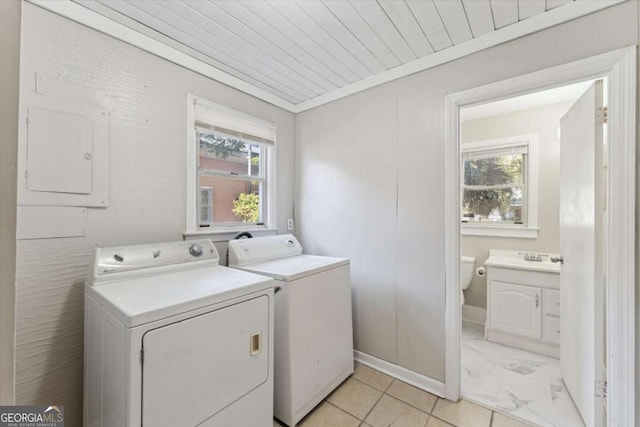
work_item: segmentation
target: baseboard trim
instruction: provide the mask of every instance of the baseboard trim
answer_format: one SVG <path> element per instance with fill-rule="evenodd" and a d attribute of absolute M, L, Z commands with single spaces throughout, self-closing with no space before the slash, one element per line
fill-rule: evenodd
<path fill-rule="evenodd" d="M 560 359 L 560 349 L 559 345 L 546 343 L 541 341 L 535 340 L 501 331 L 489 329 L 486 334 L 486 340 L 509 346 L 537 353 Z"/>
<path fill-rule="evenodd" d="M 486 322 L 487 310 L 483 308 L 473 306 L 463 305 L 462 308 L 462 321 L 465 322 L 484 327 Z"/>
<path fill-rule="evenodd" d="M 382 372 L 402 381 L 412 385 L 433 394 L 444 398 L 445 394 L 445 383 L 417 373 L 407 369 L 354 349 L 354 360 Z"/>

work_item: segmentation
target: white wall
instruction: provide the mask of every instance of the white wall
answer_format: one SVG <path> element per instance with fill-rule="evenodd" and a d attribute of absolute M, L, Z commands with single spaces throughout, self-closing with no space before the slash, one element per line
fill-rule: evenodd
<path fill-rule="evenodd" d="M 185 213 L 186 97 L 189 92 L 277 124 L 278 128 L 277 155 L 277 226 L 286 231 L 286 219 L 293 216 L 293 171 L 294 115 L 114 39 L 29 4 L 24 3 L 22 44 L 21 91 L 34 91 L 35 73 L 42 73 L 78 88 L 64 94 L 80 104 L 92 103 L 94 91 L 109 95 L 110 126 L 109 205 L 106 209 L 94 208 L 88 210 L 87 236 L 79 238 L 20 240 L 17 245 L 16 367 L 16 402 L 23 404 L 42 404 L 55 403 L 64 405 L 68 426 L 81 426 L 83 338 L 83 284 L 93 247 L 181 240 L 185 231 Z"/>
<path fill-rule="evenodd" d="M 452 62 L 336 101 L 298 115 L 296 127 L 296 215 L 302 244 L 311 252 L 352 257 L 355 334 L 355 342 L 358 349 L 438 380 L 444 380 L 445 364 L 444 189 L 444 102 L 447 94 L 539 70 L 638 43 L 638 2 L 632 1 L 486 50 Z"/>
<path fill-rule="evenodd" d="M 12 404 L 14 397 L 13 377 L 14 373 L 15 288 L 16 252 L 17 156 L 18 127 L 19 71 L 21 14 L 21 2 L 11 1 L 0 2 L 0 26 L 2 33 L 0 39 L 0 206 L 0 404 Z"/>
<path fill-rule="evenodd" d="M 557 253 L 559 249 L 559 220 L 558 216 L 559 202 L 559 174 L 560 148 L 558 130 L 560 119 L 573 103 L 563 103 L 463 122 L 461 126 L 461 139 L 462 143 L 530 134 L 536 134 L 538 138 L 538 226 L 540 230 L 536 239 L 477 236 L 466 235 L 461 237 L 461 255 L 476 257 L 476 267 L 482 266 L 488 257 L 490 249 L 498 249 Z M 480 277 L 474 275 L 471 286 L 465 291 L 465 304 L 478 307 L 486 308 L 486 276 Z"/>

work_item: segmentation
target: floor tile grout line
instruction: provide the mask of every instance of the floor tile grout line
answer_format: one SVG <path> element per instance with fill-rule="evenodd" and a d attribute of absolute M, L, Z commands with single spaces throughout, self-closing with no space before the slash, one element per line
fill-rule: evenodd
<path fill-rule="evenodd" d="M 386 389 L 388 389 L 393 381 L 389 384 L 385 390 L 381 390 L 374 386 L 363 381 L 352 376 L 351 376 L 346 379 L 352 379 L 358 382 L 375 390 L 380 392 L 385 393 Z M 340 385 L 336 388 L 336 389 L 340 387 Z M 344 382 L 340 384 L 344 384 Z"/>
<path fill-rule="evenodd" d="M 428 415 L 431 415 L 431 412 L 429 412 L 401 399 L 397 397 L 392 395 L 385 392 L 385 393 L 382 394 L 389 396 L 388 397 L 392 398 L 409 406 L 412 408 L 417 410 Z M 437 397 L 436 400 L 438 399 Z"/>
<path fill-rule="evenodd" d="M 506 410 L 502 410 L 498 408 L 492 408 L 491 406 L 481 402 L 477 401 L 470 397 L 465 396 L 461 396 L 460 400 L 464 400 L 470 403 L 490 411 L 492 412 L 491 421 L 493 423 L 494 414 L 498 414 L 504 417 L 508 418 L 517 422 L 523 423 L 526 425 L 534 427 L 541 427 L 539 425 L 532 421 L 522 417 L 514 414 Z M 491 423 L 489 427 L 493 426 Z"/>
<path fill-rule="evenodd" d="M 441 398 L 437 396 L 436 397 L 436 398 L 430 411 L 429 410 L 429 414 L 432 414 L 434 411 L 436 407 L 438 402 Z"/>
<path fill-rule="evenodd" d="M 356 419 L 362 423 L 362 422 L 365 422 L 359 418 L 355 415 L 342 408 L 341 408 L 335 404 L 332 403 L 327 400 L 326 400 L 322 402 L 325 403 L 326 403 L 336 408 L 342 412 Z"/>
<path fill-rule="evenodd" d="M 364 423 L 366 419 L 373 410 L 375 408 L 382 398 L 386 393 L 382 392 L 374 404 L 367 413 L 362 420 Z"/>
<path fill-rule="evenodd" d="M 430 416 L 436 419 L 454 427 L 460 427 L 453 424 L 452 423 L 452 422 L 435 415 L 431 414 L 430 415 Z"/>
<path fill-rule="evenodd" d="M 419 390 L 429 394 L 435 397 L 435 400 L 433 405 L 431 409 L 431 411 L 425 411 L 425 410 L 414 405 L 400 398 L 390 394 L 386 391 L 391 387 L 391 383 L 387 388 L 387 390 L 382 393 L 392 398 L 406 404 L 411 407 L 424 413 L 431 415 L 433 410 L 435 408 L 437 401 L 441 399 L 437 396 L 430 393 L 426 391 L 413 386 Z M 403 382 L 400 380 L 395 379 L 392 382 L 398 381 Z M 411 384 L 405 383 L 406 384 L 410 385 Z"/>
<path fill-rule="evenodd" d="M 352 376 L 350 378 L 375 390 L 380 391 L 384 394 L 408 405 L 422 412 L 430 415 L 435 408 L 437 402 L 440 398 L 425 390 L 423 390 L 410 384 L 396 378 L 392 377 L 392 381 L 386 386 L 385 390 L 381 390 L 372 385 L 365 382 Z M 388 393 L 388 391 L 391 387 L 396 381 L 406 384 L 430 395 L 435 397 L 433 405 L 429 411 L 427 411 Z M 369 369 L 375 370 L 371 368 Z"/>

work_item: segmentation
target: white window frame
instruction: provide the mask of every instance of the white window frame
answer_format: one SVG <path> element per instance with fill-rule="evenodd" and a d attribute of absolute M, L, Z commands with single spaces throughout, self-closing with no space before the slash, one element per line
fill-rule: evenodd
<path fill-rule="evenodd" d="M 486 140 L 461 144 L 460 155 L 461 166 L 460 171 L 461 175 L 460 184 L 460 206 L 462 210 L 462 199 L 464 184 L 464 168 L 462 164 L 464 153 L 494 150 L 527 145 L 527 160 L 525 168 L 526 218 L 526 224 L 480 222 L 468 223 L 460 223 L 461 235 L 505 237 L 528 238 L 537 238 L 539 229 L 538 224 L 538 137 L 534 134 L 529 134 L 498 139 Z"/>
<path fill-rule="evenodd" d="M 255 231 L 275 229 L 276 219 L 276 145 L 264 147 L 260 167 L 265 169 L 264 181 L 262 183 L 262 221 L 264 225 L 250 224 L 240 222 L 230 223 L 211 224 L 210 227 L 200 227 L 199 199 L 200 195 L 199 176 L 199 146 L 197 136 L 198 130 L 195 124 L 195 102 L 208 104 L 219 109 L 225 109 L 236 115 L 241 115 L 251 120 L 252 116 L 232 110 L 209 101 L 205 98 L 192 94 L 187 94 L 186 126 L 187 130 L 186 141 L 186 230 L 185 235 L 204 234 L 214 234 L 235 233 L 239 231 Z M 258 118 L 254 118 L 256 122 L 265 122 Z"/>

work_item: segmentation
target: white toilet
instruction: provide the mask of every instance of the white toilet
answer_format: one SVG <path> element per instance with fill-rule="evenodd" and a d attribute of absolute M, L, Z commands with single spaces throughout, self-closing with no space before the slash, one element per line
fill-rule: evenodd
<path fill-rule="evenodd" d="M 461 256 L 460 265 L 460 279 L 461 299 L 461 303 L 464 304 L 464 295 L 463 291 L 467 289 L 470 285 L 473 278 L 475 262 L 475 257 Z"/>

